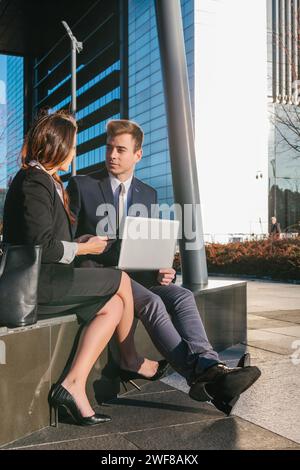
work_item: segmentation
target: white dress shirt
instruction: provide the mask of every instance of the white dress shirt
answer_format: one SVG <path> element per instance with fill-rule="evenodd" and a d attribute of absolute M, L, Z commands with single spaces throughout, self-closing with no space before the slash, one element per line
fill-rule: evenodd
<path fill-rule="evenodd" d="M 133 173 L 131 176 L 131 177 L 124 182 L 123 183 L 125 188 L 124 199 L 124 204 L 125 214 L 127 214 L 128 210 L 127 204 L 128 196 L 129 189 L 131 185 L 133 177 Z M 122 182 L 117 178 L 110 173 L 109 174 L 110 182 L 112 190 L 115 199 L 115 194 L 119 187 Z"/>

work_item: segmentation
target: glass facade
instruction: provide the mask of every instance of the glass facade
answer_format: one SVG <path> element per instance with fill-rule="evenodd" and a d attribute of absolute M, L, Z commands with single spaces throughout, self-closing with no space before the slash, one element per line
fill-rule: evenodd
<path fill-rule="evenodd" d="M 77 119 L 82 120 L 87 117 L 92 113 L 107 105 L 111 104 L 115 100 L 120 100 L 120 87 L 118 86 L 111 91 L 93 101 L 77 112 Z M 77 143 L 78 146 L 105 133 L 106 124 L 111 119 L 120 119 L 120 113 L 116 113 L 88 128 L 83 131 L 78 130 Z M 103 145 L 102 147 L 96 148 L 77 156 L 76 165 L 78 171 L 105 160 L 105 148 Z M 79 97 L 114 71 L 120 71 L 120 61 L 118 61 L 107 68 L 77 90 L 76 96 Z M 69 96 L 56 105 L 51 106 L 51 110 L 58 110 L 64 108 L 68 108 L 70 105 L 70 96 Z M 51 94 L 63 84 L 67 80 L 63 80 L 59 85 L 48 91 L 48 95 L 51 100 Z"/>
<path fill-rule="evenodd" d="M 276 124 L 272 126 L 270 134 L 269 157 L 269 208 L 270 216 L 275 215 L 283 230 L 290 232 L 296 232 L 300 233 L 300 149 L 297 137 L 292 129 L 292 125 L 289 127 L 283 123 L 278 123 L 279 116 L 284 122 L 289 118 L 300 131 L 298 110 L 292 105 L 273 104 L 272 107 L 272 113 L 276 120 Z M 290 146 L 295 146 L 295 149 Z"/>
<path fill-rule="evenodd" d="M 123 23 L 127 25 L 127 13 L 121 14 L 121 1 L 111 0 L 107 2 L 94 2 L 89 9 L 82 4 L 82 14 L 72 27 L 73 34 L 83 42 L 83 50 L 77 56 L 77 114 L 78 130 L 76 168 L 79 173 L 97 172 L 97 164 L 105 159 L 105 128 L 108 120 L 121 118 L 124 88 L 120 72 L 124 77 L 123 55 L 121 53 L 124 30 Z M 7 140 L 7 181 L 9 182 L 18 170 L 20 163 L 20 151 L 24 134 L 24 128 L 42 111 L 51 111 L 71 108 L 71 78 L 70 71 L 71 65 L 70 42 L 68 36 L 62 32 L 61 37 L 49 47 L 33 59 L 33 67 L 21 57 L 7 57 L 7 99 L 8 117 Z M 24 76 L 29 83 L 33 81 L 33 88 L 29 85 L 24 103 Z M 63 181 L 67 180 L 70 174 L 63 174 Z M 26 114 L 26 122 L 24 127 L 24 114 Z"/>
<path fill-rule="evenodd" d="M 143 150 L 143 157 L 136 167 L 136 176 L 157 190 L 159 202 L 173 204 L 173 193 L 165 108 L 158 39 L 156 24 L 154 3 L 147 0 L 128 0 L 128 43 L 129 55 L 128 59 L 129 69 L 129 118 L 137 122 L 143 128 L 145 135 Z M 181 0 L 186 53 L 192 104 L 192 110 L 194 107 L 194 0 Z"/>
<path fill-rule="evenodd" d="M 110 5 L 106 4 L 105 11 L 98 6 L 91 10 L 83 20 L 77 23 L 74 34 L 83 41 L 84 49 L 77 57 L 77 118 L 79 123 L 76 165 L 78 172 L 88 173 L 95 170 L 94 166 L 105 159 L 105 127 L 108 120 L 123 118 L 121 109 L 124 99 L 121 76 L 125 70 L 122 63 L 120 28 L 121 17 L 118 0 L 112 0 Z M 138 122 L 145 132 L 144 155 L 136 170 L 136 176 L 157 189 L 160 203 L 173 203 L 173 193 L 162 79 L 154 3 L 147 0 L 128 0 L 128 117 Z M 66 37 L 43 56 L 36 58 L 34 70 L 33 117 L 42 109 L 58 110 L 70 108 L 70 50 L 69 41 Z M 8 77 L 10 84 L 7 90 L 12 111 L 8 139 L 9 158 L 8 169 L 8 178 L 14 175 L 18 168 L 19 151 L 23 138 L 23 59 L 14 57 L 8 61 Z M 181 0 L 186 51 L 192 106 L 194 110 L 194 0 Z"/>
<path fill-rule="evenodd" d="M 23 57 L 7 56 L 7 80 L 6 84 L 7 94 L 7 157 L 6 161 L 7 171 L 7 183 L 8 185 L 20 166 L 20 152 L 23 141 L 24 133 L 24 63 Z"/>
<path fill-rule="evenodd" d="M 83 42 L 83 51 L 77 55 L 77 111 L 76 115 L 78 124 L 76 170 L 80 173 L 89 173 L 97 171 L 97 164 L 105 160 L 105 129 L 108 119 L 120 119 L 121 88 L 120 77 L 122 64 L 120 58 L 120 23 L 122 19 L 119 11 L 120 5 L 118 0 L 113 0 L 109 2 L 97 2 L 89 9 L 82 8 L 82 16 L 73 28 L 74 35 Z M 34 99 L 35 107 L 34 114 L 43 109 L 49 109 L 53 111 L 71 108 L 70 42 L 66 36 L 41 57 L 37 57 L 34 69 L 35 95 Z M 67 180 L 71 173 L 63 174 L 63 181 Z"/>
<path fill-rule="evenodd" d="M 6 187 L 6 126 L 7 128 L 6 116 L 7 112 L 6 107 L 6 65 L 7 59 L 6 55 L 0 55 L 0 192 Z M 2 211 L 2 203 L 1 192 L 0 195 L 0 211 Z"/>
<path fill-rule="evenodd" d="M 282 0 L 268 0 L 268 29 L 267 33 L 268 47 L 268 90 L 270 121 L 269 148 L 269 218 L 275 215 L 283 230 L 287 232 L 300 232 L 300 151 L 299 138 L 300 134 L 299 97 L 299 90 L 295 93 L 295 80 L 299 80 L 300 62 L 298 15 L 300 3 L 296 0 L 289 2 Z"/>

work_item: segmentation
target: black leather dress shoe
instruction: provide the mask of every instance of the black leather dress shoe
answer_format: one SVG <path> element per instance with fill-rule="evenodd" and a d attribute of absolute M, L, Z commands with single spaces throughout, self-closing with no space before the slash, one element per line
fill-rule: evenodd
<path fill-rule="evenodd" d="M 250 366 L 230 368 L 222 364 L 216 364 L 197 376 L 189 391 L 189 396 L 193 399 L 199 401 L 210 401 L 220 410 L 229 415 L 233 407 L 239 398 L 240 394 L 246 390 L 258 379 L 261 374 L 260 370 L 254 366 Z M 245 359 L 247 363 L 248 357 Z"/>
<path fill-rule="evenodd" d="M 218 399 L 214 399 L 211 401 L 214 406 L 218 409 L 223 412 L 228 416 L 229 416 L 238 400 L 240 398 L 240 394 L 228 401 Z M 238 367 L 246 367 L 251 365 L 251 362 L 250 353 L 245 353 L 239 360 L 237 366 Z"/>

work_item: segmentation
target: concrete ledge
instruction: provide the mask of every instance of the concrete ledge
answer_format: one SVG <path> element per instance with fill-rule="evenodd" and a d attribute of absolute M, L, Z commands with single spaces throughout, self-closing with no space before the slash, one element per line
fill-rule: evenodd
<path fill-rule="evenodd" d="M 239 343 L 244 343 L 247 338 L 247 283 L 243 281 L 230 281 L 217 280 L 209 282 L 207 286 L 194 293 L 199 311 L 207 332 L 208 337 L 215 350 L 220 351 Z"/>
<path fill-rule="evenodd" d="M 1 418 L 0 437 L 0 446 L 20 438 L 49 425 L 49 414 L 47 398 L 51 385 L 59 378 L 69 356 L 78 327 L 75 314 L 40 320 L 35 325 L 15 329 L 1 328 L 0 333 L 0 401 Z M 113 339 L 103 352 L 94 367 L 89 377 L 87 388 L 89 398 L 93 405 L 114 397 L 125 390 L 120 390 L 120 382 L 117 376 L 115 363 L 118 359 L 118 352 Z M 154 347 L 148 335 L 141 324 L 138 324 L 136 333 L 138 349 L 141 353 L 153 358 L 159 359 L 161 357 Z"/>
<path fill-rule="evenodd" d="M 0 409 L 1 415 L 0 446 L 20 438 L 49 425 L 49 414 L 47 398 L 52 383 L 58 380 L 69 356 L 78 327 L 75 314 L 39 320 L 35 325 L 14 329 L 0 328 Z M 207 287 L 195 292 L 196 301 L 210 340 L 215 349 L 219 351 L 238 343 L 244 342 L 246 338 L 246 282 L 211 281 Z M 124 391 L 120 386 L 116 365 L 118 361 L 118 350 L 113 339 L 101 355 L 90 374 L 87 389 L 89 398 L 93 405 L 115 397 Z M 136 322 L 136 330 L 135 334 L 137 350 L 142 354 L 153 359 L 162 358 L 153 345 L 141 322 Z"/>

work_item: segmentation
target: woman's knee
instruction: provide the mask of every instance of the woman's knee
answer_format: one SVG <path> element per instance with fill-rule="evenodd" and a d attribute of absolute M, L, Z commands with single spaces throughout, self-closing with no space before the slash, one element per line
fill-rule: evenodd
<path fill-rule="evenodd" d="M 131 292 L 132 288 L 131 287 L 131 280 L 127 273 L 123 272 L 122 272 L 120 285 L 119 287 L 118 294 L 122 296 L 127 295 Z"/>
<path fill-rule="evenodd" d="M 117 325 L 120 321 L 122 317 L 124 310 L 124 304 L 120 296 L 116 294 L 115 294 L 105 306 L 98 312 L 97 316 L 111 316 Z"/>

